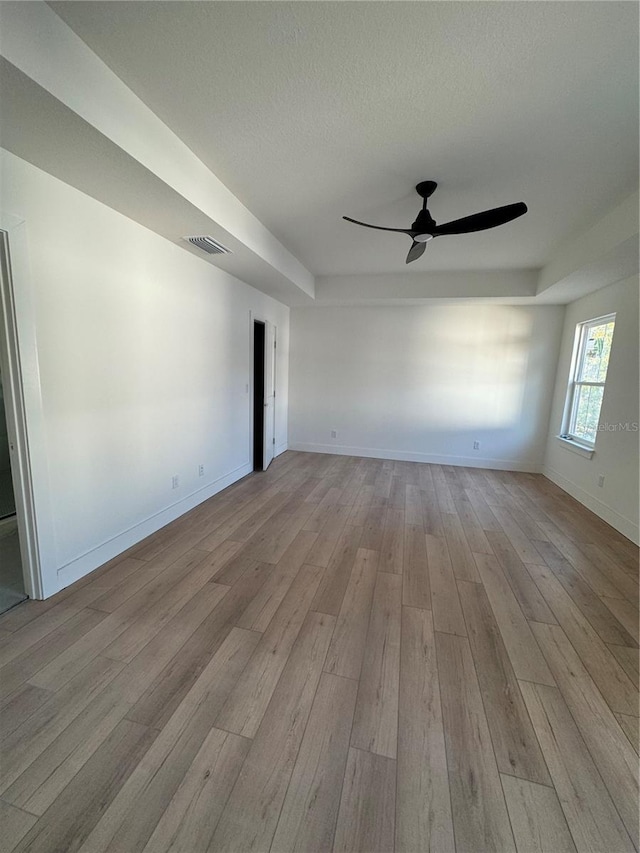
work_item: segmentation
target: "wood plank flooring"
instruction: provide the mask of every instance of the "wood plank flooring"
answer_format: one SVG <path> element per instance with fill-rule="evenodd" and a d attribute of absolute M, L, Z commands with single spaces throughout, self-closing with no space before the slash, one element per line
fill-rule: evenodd
<path fill-rule="evenodd" d="M 617 853 L 638 850 L 638 548 L 541 475 L 291 452 L 275 459 L 267 472 L 246 477 L 46 602 L 26 602 L 0 617 L 0 847 L 4 853 L 199 853 L 211 852 L 474 853 Z"/>

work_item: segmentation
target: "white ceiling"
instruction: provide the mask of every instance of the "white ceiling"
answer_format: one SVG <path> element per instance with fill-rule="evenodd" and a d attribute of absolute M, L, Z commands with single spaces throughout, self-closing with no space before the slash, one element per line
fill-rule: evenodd
<path fill-rule="evenodd" d="M 561 241 L 587 227 L 638 186 L 638 4 L 627 2 L 315 2 L 53 2 L 50 6 L 316 276 L 404 272 L 408 237 L 364 230 L 341 220 L 343 214 L 382 225 L 408 228 L 421 204 L 412 187 L 423 178 L 440 182 L 429 209 L 439 222 L 522 199 L 530 206 L 528 215 L 492 232 L 435 240 L 409 271 L 541 268 Z"/>

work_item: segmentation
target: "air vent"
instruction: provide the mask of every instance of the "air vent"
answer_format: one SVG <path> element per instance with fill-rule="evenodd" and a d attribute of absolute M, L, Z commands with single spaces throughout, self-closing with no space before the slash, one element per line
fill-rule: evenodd
<path fill-rule="evenodd" d="M 223 254 L 230 253 L 230 250 L 209 236 L 190 236 L 183 238 L 198 248 L 209 254 Z"/>

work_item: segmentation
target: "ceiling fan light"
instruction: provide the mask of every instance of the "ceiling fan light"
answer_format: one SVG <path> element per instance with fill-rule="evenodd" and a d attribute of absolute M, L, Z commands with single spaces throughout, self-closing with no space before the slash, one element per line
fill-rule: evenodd
<path fill-rule="evenodd" d="M 423 234 L 419 234 L 413 237 L 415 242 L 425 243 L 428 242 L 434 238 L 434 235 L 425 233 Z"/>

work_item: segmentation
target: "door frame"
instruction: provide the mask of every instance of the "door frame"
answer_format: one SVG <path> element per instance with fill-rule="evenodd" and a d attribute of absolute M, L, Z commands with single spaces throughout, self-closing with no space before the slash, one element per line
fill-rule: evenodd
<path fill-rule="evenodd" d="M 274 376 L 273 380 L 274 390 L 274 439 L 275 437 L 277 395 L 276 391 L 277 385 L 277 326 L 264 315 L 250 310 L 249 313 L 249 352 L 250 380 L 247 385 L 247 389 L 249 394 L 249 461 L 253 465 L 253 447 L 254 425 L 253 403 L 254 395 L 254 322 L 265 323 L 265 355 L 266 353 L 266 327 L 268 323 L 273 327 L 274 331 L 275 352 L 274 353 Z M 264 362 L 265 368 L 265 380 L 266 378 L 267 360 L 265 356 Z M 273 458 L 276 458 L 275 451 L 276 446 L 274 442 L 274 451 Z"/>
<path fill-rule="evenodd" d="M 13 215 L 0 211 L 0 319 L 3 333 L 0 337 L 0 362 L 3 374 L 3 388 L 10 446 L 10 455 L 25 591 L 30 598 L 42 599 L 58 592 L 58 587 L 45 439 L 45 426 L 37 350 L 35 316 L 31 293 L 26 222 Z"/>

